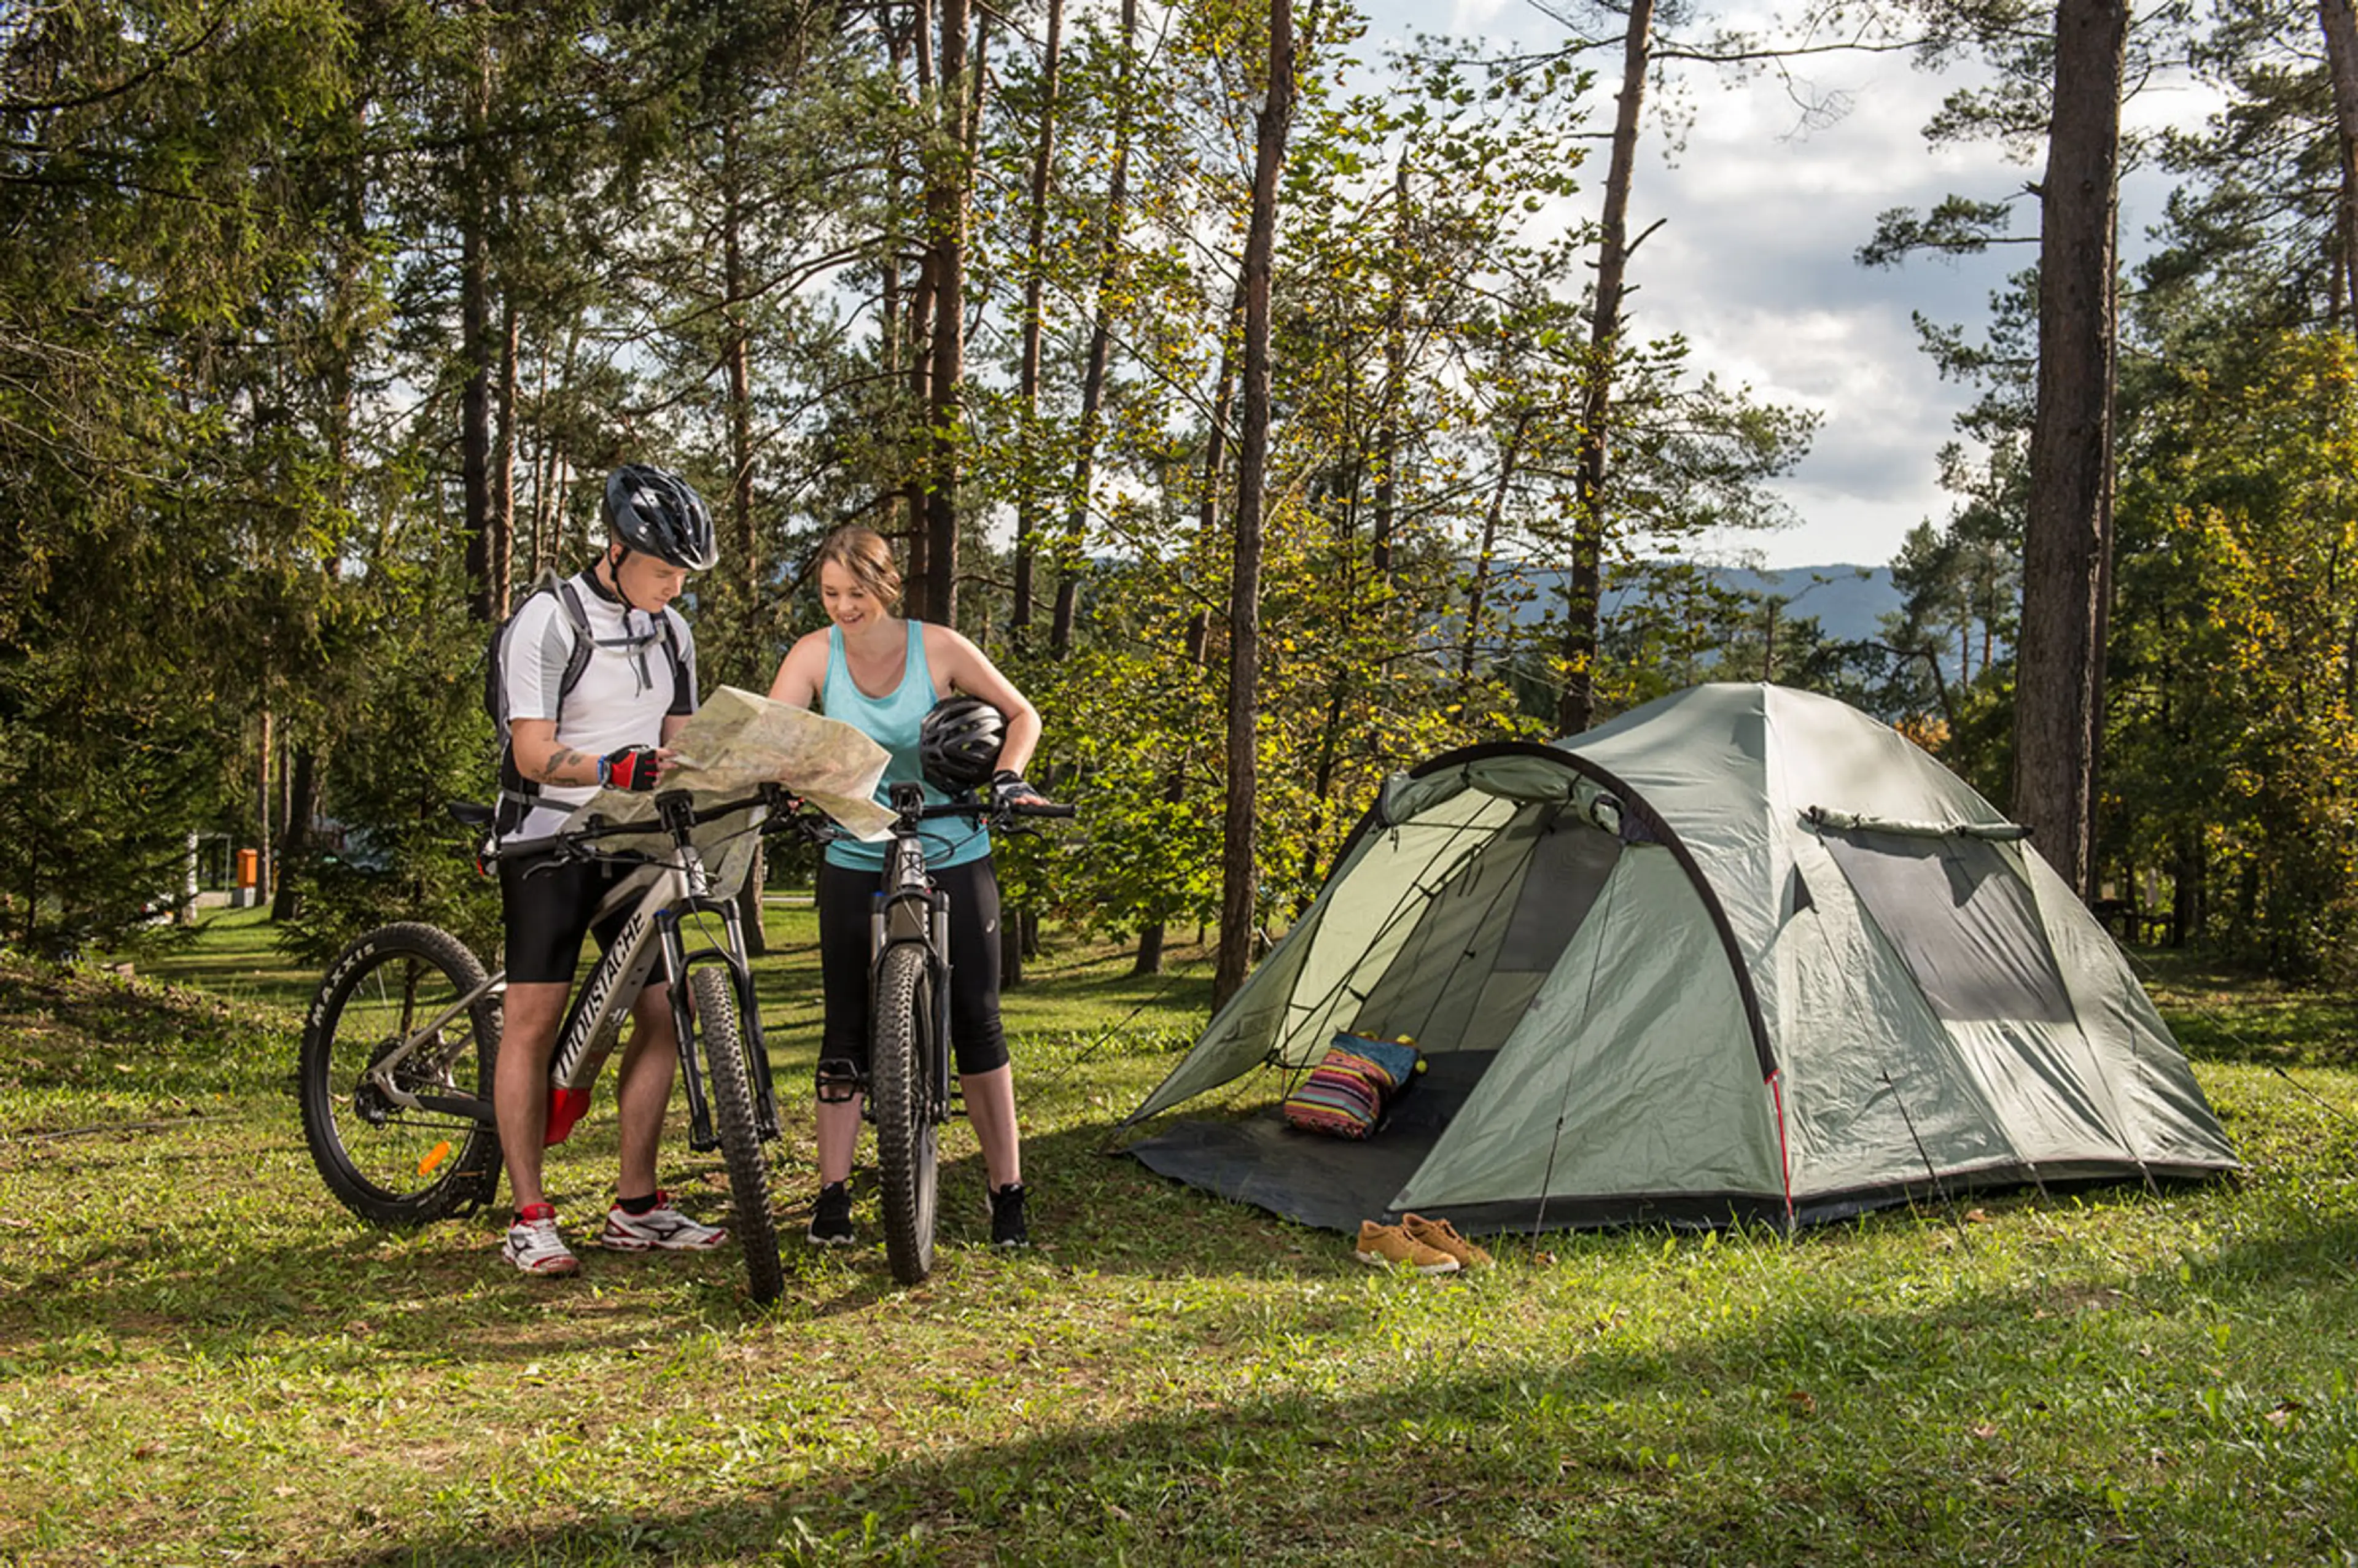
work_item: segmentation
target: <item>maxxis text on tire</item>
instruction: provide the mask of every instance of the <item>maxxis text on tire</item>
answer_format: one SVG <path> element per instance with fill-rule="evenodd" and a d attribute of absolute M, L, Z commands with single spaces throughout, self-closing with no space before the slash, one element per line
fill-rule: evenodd
<path fill-rule="evenodd" d="M 426 1224 L 492 1198 L 502 1168 L 497 1130 L 487 1121 L 449 1112 L 405 1108 L 363 1080 L 368 1070 L 397 1044 L 485 984 L 486 973 L 471 952 L 453 935 L 429 925 L 401 922 L 361 935 L 330 965 L 307 1015 L 298 1060 L 300 1109 L 306 1143 L 328 1187 L 354 1214 L 381 1226 Z M 453 1015 L 396 1074 L 403 1090 L 473 1097 L 489 1108 L 502 1026 L 499 1000 L 485 994 Z"/>

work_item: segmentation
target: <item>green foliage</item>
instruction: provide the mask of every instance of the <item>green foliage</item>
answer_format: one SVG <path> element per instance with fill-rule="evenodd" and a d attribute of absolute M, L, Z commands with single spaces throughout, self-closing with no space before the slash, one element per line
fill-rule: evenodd
<path fill-rule="evenodd" d="M 1045 671 L 1033 693 L 1057 743 L 1058 792 L 1084 806 L 1078 827 L 1045 841 L 1051 861 L 1035 869 L 1029 849 L 1011 848 L 1003 873 L 1026 903 L 1044 895 L 1061 912 L 1102 929 L 1128 933 L 1154 923 L 1215 919 L 1219 903 L 1217 795 L 1210 788 L 1218 768 L 1218 694 L 1205 678 L 1185 678 L 1186 666 L 1095 647 Z"/>
<path fill-rule="evenodd" d="M 773 3 L 482 7 L 112 0 L 32 10 L 6 33 L 0 256 L 0 736 L 27 763 L 0 858 L 0 917 L 20 942 L 121 928 L 178 886 L 186 833 L 255 824 L 265 718 L 275 781 L 315 760 L 327 840 L 291 860 L 306 908 L 287 940 L 310 955 L 399 912 L 443 920 L 487 944 L 494 911 L 441 798 L 484 793 L 473 572 L 471 505 L 507 503 L 512 579 L 579 560 L 607 466 L 643 458 L 686 470 L 721 514 L 725 566 L 695 591 L 704 678 L 763 688 L 788 638 L 819 620 L 798 571 L 812 539 L 846 518 L 905 529 L 936 431 L 915 362 L 925 171 L 948 154 L 903 12 Z M 1560 215 L 1596 184 L 1595 50 L 1618 48 L 1618 13 L 1557 53 L 1517 59 L 1423 39 L 1368 68 L 1379 88 L 1349 91 L 1365 19 L 1322 9 L 1282 193 L 1260 690 L 1261 915 L 1274 926 L 1301 904 L 1387 773 L 1467 741 L 1547 734 L 1565 677 L 1565 607 L 1546 599 L 1591 548 L 1578 494 L 1585 394 L 1611 378 L 1600 580 L 1665 584 L 1602 639 L 1600 713 L 1700 678 L 1768 676 L 1835 693 L 1902 723 L 1995 798 L 2005 795 L 2036 276 L 2007 279 L 1983 330 L 1920 323 L 1943 371 L 1979 389 L 1942 468 L 1960 505 L 1912 535 L 1894 568 L 1908 601 L 1876 649 L 1827 645 L 1800 594 L 1716 595 L 1691 561 L 1782 516 L 1768 485 L 1806 449 L 1812 418 L 1696 373 L 1689 344 L 1628 329 L 1596 365 L 1585 291 L 1596 237 Z M 1037 5 L 991 15 L 967 189 L 968 374 L 957 408 L 961 619 L 1048 716 L 1038 772 L 1087 813 L 1080 827 L 1007 846 L 1010 895 L 1104 932 L 1206 919 L 1217 900 L 1235 419 L 1233 298 L 1266 11 L 1191 0 L 1125 40 L 1109 6 L 1070 8 L 1041 245 L 1029 242 L 1031 173 L 1046 102 Z M 2104 764 L 2109 864 L 2289 973 L 2333 973 L 2350 946 L 2348 831 L 2325 581 L 2341 582 L 2338 384 L 2304 343 L 2256 358 L 2257 330 L 2338 310 L 2335 144 L 2309 13 L 2246 5 L 2222 14 L 2193 57 L 2230 106 L 2208 133 L 2157 144 L 2186 185 L 2127 318 L 2148 353 L 2125 362 L 2114 746 Z M 1996 74 L 1934 116 L 1935 135 L 2036 138 L 2051 31 L 2036 7 L 1972 4 L 1924 12 L 1930 51 L 1978 50 Z M 2019 202 L 1962 197 L 1886 224 L 1872 258 L 2004 243 Z M 1039 283 L 1045 314 L 1037 396 L 1016 393 L 1024 286 Z M 1040 546 L 1025 630 L 1014 630 L 1010 517 Z M 2158 59 L 2186 18 L 2165 9 L 2131 46 Z M 1045 626 L 1065 585 L 1072 635 L 1052 653 Z"/>
<path fill-rule="evenodd" d="M 2276 331 L 2346 315 L 2351 308 L 2340 227 L 2344 191 L 2331 61 L 2320 25 L 2331 12 L 2275 0 L 2242 0 L 2217 9 L 2193 40 L 2189 61 L 2223 105 L 2196 126 L 2171 128 L 2160 138 L 2160 162 L 2175 178 L 2155 250 L 2136 268 L 2145 288 L 2136 308 L 2149 333 L 2200 351 L 2199 341 L 2227 342 L 2254 329 Z"/>
<path fill-rule="evenodd" d="M 69 649 L 24 655 L 0 668 L 0 744 L 16 761 L 14 785 L 0 795 L 0 938 L 28 953 L 70 952 L 87 942 L 118 945 L 140 925 L 177 908 L 190 868 L 190 832 L 216 813 L 226 794 L 210 747 L 211 717 L 164 681 L 134 690 L 101 682 Z"/>
<path fill-rule="evenodd" d="M 458 585 L 448 576 L 384 569 L 352 587 L 371 619 L 368 662 L 346 689 L 333 735 L 330 783 L 320 806 L 338 834 L 293 869 L 304 890 L 300 915 L 282 926 L 282 941 L 292 955 L 322 962 L 362 932 L 394 920 L 415 919 L 440 925 L 496 960 L 500 915 L 497 887 L 473 869 L 473 838 L 447 815 L 449 801 L 492 799 L 497 749 L 481 700 L 489 633 L 465 615 Z"/>
<path fill-rule="evenodd" d="M 2145 435 L 2122 487 L 2120 585 L 2114 646 L 2115 728 L 2109 779 L 2129 856 L 2235 890 L 2220 899 L 2212 921 L 2236 946 L 2292 978 L 2347 972 L 2358 958 L 2358 670 L 2353 664 L 2351 575 L 2358 557 L 2358 351 L 2338 333 L 2266 339 L 2215 365 L 2181 364 L 2147 406 Z"/>
<path fill-rule="evenodd" d="M 5 850 L 12 919 L 25 940 L 48 942 L 59 930 L 118 931 L 147 906 L 178 899 L 189 833 L 217 825 L 251 695 L 280 658 L 290 604 L 283 551 L 299 549 L 308 475 L 269 375 L 251 351 L 265 300 L 305 269 L 311 238 L 304 212 L 287 200 L 287 168 L 344 91 L 346 14 L 297 0 L 43 7 L 11 22 L 0 190 L 0 463 L 12 481 L 0 534 L 0 719 L 24 767 Z"/>

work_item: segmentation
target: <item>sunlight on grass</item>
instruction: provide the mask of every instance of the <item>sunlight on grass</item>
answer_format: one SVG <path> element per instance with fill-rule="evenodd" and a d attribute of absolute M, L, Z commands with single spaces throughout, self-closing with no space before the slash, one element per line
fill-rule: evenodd
<path fill-rule="evenodd" d="M 970 1130 L 946 1138 L 943 1265 L 923 1288 L 896 1289 L 876 1248 L 789 1251 L 784 1301 L 752 1309 L 733 1251 L 676 1259 L 590 1253 L 575 1282 L 522 1281 L 498 1262 L 493 1215 L 394 1234 L 357 1225 L 325 1197 L 297 1131 L 289 1076 L 308 978 L 279 967 L 265 925 L 229 917 L 138 978 L 0 964 L 0 1561 L 16 1563 L 1264 1563 L 2334 1562 L 2358 1548 L 2358 1098 L 2346 1001 L 2169 976 L 2160 998 L 2189 1040 L 2253 1041 L 2208 1054 L 2197 1068 L 2250 1169 L 2200 1187 L 1991 1196 L 1803 1234 L 1628 1232 L 1493 1238 L 1497 1267 L 1447 1281 L 1368 1271 L 1338 1238 L 1206 1198 L 1106 1152 L 1113 1123 L 1159 1079 L 1204 1022 L 1208 964 L 1133 979 L 1125 950 L 1053 931 L 1008 1004 L 1041 1246 L 1014 1257 L 990 1252 Z M 808 911 L 775 907 L 759 980 L 788 1125 L 775 1182 L 795 1229 L 812 1181 L 807 1078 L 818 1011 Z M 555 1201 L 579 1223 L 607 1200 L 615 1151 L 610 1102 L 550 1162 Z M 692 1213 L 726 1210 L 726 1176 L 673 1130 L 665 1178 Z M 876 1197 L 861 1182 L 855 1212 L 872 1237 Z"/>

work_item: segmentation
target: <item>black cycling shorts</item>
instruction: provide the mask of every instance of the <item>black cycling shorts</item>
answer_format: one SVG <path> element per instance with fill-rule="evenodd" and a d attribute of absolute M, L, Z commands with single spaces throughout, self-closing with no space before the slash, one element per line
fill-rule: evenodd
<path fill-rule="evenodd" d="M 573 982 L 585 934 L 595 934 L 601 952 L 611 946 L 633 907 L 628 903 L 592 927 L 592 915 L 610 889 L 636 867 L 592 860 L 553 864 L 547 855 L 527 854 L 497 861 L 503 894 L 505 979 L 514 983 Z M 659 947 L 648 985 L 668 983 L 667 963 Z"/>
<path fill-rule="evenodd" d="M 950 898 L 950 945 L 949 1024 L 955 1065 L 960 1075 L 986 1073 L 1010 1062 L 999 1011 L 1001 901 L 992 861 L 988 857 L 931 872 L 933 881 Z M 825 1003 L 822 1062 L 846 1058 L 865 1070 L 868 1060 L 871 914 L 882 874 L 821 862 L 817 887 Z"/>

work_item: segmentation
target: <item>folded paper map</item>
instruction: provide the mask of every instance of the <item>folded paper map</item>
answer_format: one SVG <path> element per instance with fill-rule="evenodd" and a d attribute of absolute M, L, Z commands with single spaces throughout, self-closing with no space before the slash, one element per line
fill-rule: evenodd
<path fill-rule="evenodd" d="M 722 796 L 749 792 L 764 783 L 776 781 L 859 838 L 873 841 L 888 837 L 893 815 L 873 798 L 890 753 L 850 724 L 722 685 L 668 742 L 676 757 L 662 775 L 661 787 Z M 741 879 L 753 842 L 746 830 L 756 821 L 757 807 L 698 826 L 693 838 L 712 869 L 716 886 L 726 891 Z M 654 795 L 606 788 L 571 814 L 565 827 L 581 827 L 593 816 L 617 826 L 654 818 Z"/>
<path fill-rule="evenodd" d="M 676 755 L 662 785 L 730 794 L 774 779 L 863 840 L 887 838 L 893 816 L 873 796 L 890 756 L 884 748 L 850 724 L 725 685 L 718 688 L 669 743 Z"/>

